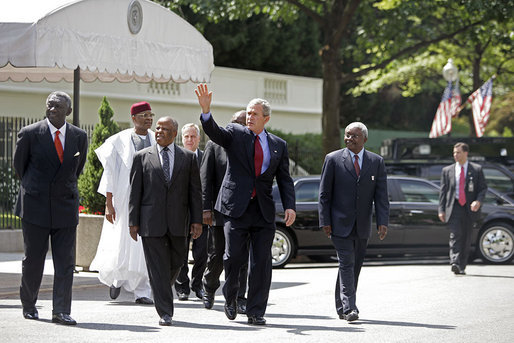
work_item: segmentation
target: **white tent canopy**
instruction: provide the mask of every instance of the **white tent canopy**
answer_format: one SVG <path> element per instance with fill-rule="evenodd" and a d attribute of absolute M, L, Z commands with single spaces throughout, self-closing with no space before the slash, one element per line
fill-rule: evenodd
<path fill-rule="evenodd" d="M 212 45 L 192 26 L 173 12 L 153 2 L 146 0 L 0 0 L 0 81 L 44 80 L 55 82 L 62 80 L 73 81 L 74 70 L 80 68 L 80 76 L 83 81 L 90 82 L 95 80 L 128 82 L 134 80 L 141 82 L 157 81 L 164 82 L 172 80 L 176 82 L 208 82 L 214 67 Z"/>

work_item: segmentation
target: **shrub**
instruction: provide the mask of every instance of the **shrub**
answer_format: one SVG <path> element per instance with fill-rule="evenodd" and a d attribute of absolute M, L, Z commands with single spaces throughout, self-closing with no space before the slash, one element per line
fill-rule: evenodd
<path fill-rule="evenodd" d="M 103 144 L 106 139 L 112 135 L 118 133 L 120 129 L 117 123 L 112 120 L 114 113 L 105 96 L 98 112 L 100 120 L 95 126 L 93 131 L 86 162 L 83 172 L 78 181 L 78 186 L 81 197 L 80 204 L 85 207 L 84 213 L 103 214 L 105 207 L 105 197 L 97 192 L 101 177 L 103 172 L 103 168 L 95 152 L 98 147 Z"/>
<path fill-rule="evenodd" d="M 297 165 L 301 167 L 311 174 L 320 174 L 325 155 L 323 152 L 321 134 L 308 133 L 302 134 L 285 133 L 279 130 L 273 129 L 269 129 L 268 131 L 278 136 L 286 141 L 288 145 L 288 150 L 289 158 L 297 163 Z"/>

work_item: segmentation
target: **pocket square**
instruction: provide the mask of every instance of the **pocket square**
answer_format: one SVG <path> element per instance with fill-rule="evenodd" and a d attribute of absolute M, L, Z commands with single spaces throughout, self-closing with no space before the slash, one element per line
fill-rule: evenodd
<path fill-rule="evenodd" d="M 74 156 L 75 157 L 80 155 L 80 152 L 76 152 Z"/>

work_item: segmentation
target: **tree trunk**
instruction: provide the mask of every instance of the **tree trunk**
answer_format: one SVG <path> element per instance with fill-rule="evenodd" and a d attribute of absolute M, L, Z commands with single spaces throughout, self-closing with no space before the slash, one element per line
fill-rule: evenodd
<path fill-rule="evenodd" d="M 322 126 L 322 143 L 325 154 L 341 148 L 340 119 L 340 105 L 339 107 L 341 85 L 340 78 L 339 58 L 336 50 L 328 48 L 322 52 L 323 86 Z"/>

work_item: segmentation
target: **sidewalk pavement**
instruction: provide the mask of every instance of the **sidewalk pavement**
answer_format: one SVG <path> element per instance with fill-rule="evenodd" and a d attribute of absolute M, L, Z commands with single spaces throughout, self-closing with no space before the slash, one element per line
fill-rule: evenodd
<path fill-rule="evenodd" d="M 338 264 L 293 263 L 282 269 L 273 271 L 273 278 L 266 316 L 267 325 L 259 327 L 247 324 L 246 316 L 240 315 L 233 321 L 227 319 L 223 310 L 224 300 L 219 289 L 213 309 L 205 310 L 202 302 L 193 295 L 188 301 L 176 301 L 172 327 L 160 327 L 154 306 L 136 305 L 132 294 L 122 291 L 120 297 L 114 301 L 109 298 L 108 287 L 99 283 L 95 273 L 81 272 L 75 274 L 71 315 L 79 324 L 69 327 L 51 323 L 52 297 L 51 287 L 52 277 L 51 259 L 47 260 L 44 283 L 37 304 L 40 320 L 24 320 L 18 293 L 22 254 L 0 254 L 0 339 L 1 343 L 18 342 L 131 342 L 209 342 L 272 342 L 283 343 L 340 342 L 349 341 L 353 343 L 384 342 L 426 343 L 439 342 L 514 342 L 512 319 L 514 315 L 514 264 L 493 266 L 476 264 L 468 266 L 466 276 L 454 276 L 447 263 L 418 264 L 404 263 L 366 263 L 359 279 L 358 302 L 361 319 L 351 323 L 339 319 L 334 309 L 334 287 Z"/>

